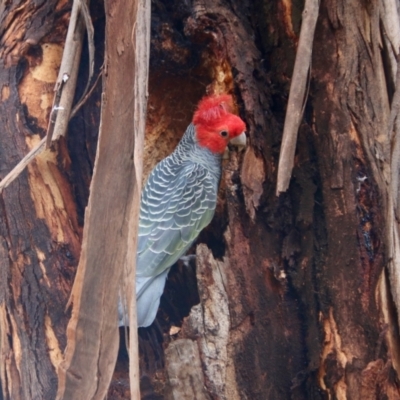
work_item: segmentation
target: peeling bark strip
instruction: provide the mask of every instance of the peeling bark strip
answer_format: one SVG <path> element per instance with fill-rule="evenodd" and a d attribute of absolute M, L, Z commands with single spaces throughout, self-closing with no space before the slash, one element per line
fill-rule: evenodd
<path fill-rule="evenodd" d="M 134 238 L 135 233 L 129 225 L 135 223 L 132 219 L 138 215 L 138 189 L 140 185 L 140 170 L 136 171 L 133 154 L 140 155 L 144 123 L 146 98 L 147 62 L 148 52 L 140 50 L 139 55 L 144 58 L 139 60 L 137 42 L 131 38 L 147 37 L 148 28 L 146 21 L 138 21 L 148 10 L 137 1 L 106 2 L 106 74 L 104 78 L 101 125 L 94 172 L 90 190 L 89 204 L 86 210 L 81 256 L 71 296 L 73 306 L 72 315 L 67 331 L 68 340 L 64 363 L 60 365 L 58 399 L 103 399 L 107 392 L 116 361 L 119 338 L 117 326 L 117 303 L 120 281 L 128 252 L 134 261 L 135 246 L 128 242 L 128 237 Z M 138 385 L 132 389 L 132 398 L 139 398 Z M 137 80 L 143 81 L 141 87 L 134 87 Z M 144 30 L 138 33 L 134 30 L 137 25 Z M 132 320 L 136 319 L 135 312 L 131 310 Z M 136 192 L 135 203 L 132 196 Z M 134 275 L 134 265 L 130 267 Z"/>
<path fill-rule="evenodd" d="M 148 94 L 148 85 L 150 50 L 151 0 L 138 0 L 136 21 L 132 33 L 132 41 L 135 51 L 135 80 L 134 87 L 135 91 L 133 108 L 134 112 L 134 132 L 135 136 L 134 151 L 134 163 L 136 184 L 133 189 L 133 194 L 131 210 L 129 217 L 129 229 L 127 239 L 127 248 L 125 265 L 126 267 L 126 273 L 123 277 L 122 287 L 124 290 L 122 294 L 127 300 L 129 315 L 130 326 L 129 337 L 129 371 L 130 377 L 131 399 L 134 400 L 138 399 L 140 395 L 139 384 L 139 366 L 138 341 L 136 309 L 136 282 L 135 278 L 136 274 L 137 232 L 139 217 L 143 168 L 143 153 Z M 118 26 L 118 20 L 115 25 Z"/>
<path fill-rule="evenodd" d="M 320 0 L 306 0 L 303 15 L 301 30 L 293 73 L 292 77 L 283 135 L 280 155 L 279 160 L 277 186 L 276 192 L 277 196 L 286 191 L 289 185 L 293 167 L 297 140 L 298 131 L 306 102 L 305 94 L 310 67 L 313 44 L 314 40 L 314 34 L 318 16 L 319 6 Z"/>
<path fill-rule="evenodd" d="M 400 58 L 400 41 L 399 37 L 400 27 L 399 16 L 397 10 L 397 3 L 393 0 L 382 0 L 382 5 L 383 11 L 380 17 L 386 33 L 385 38 L 386 50 L 389 56 L 390 62 L 390 69 L 391 75 L 388 76 L 388 80 L 393 82 L 394 86 L 394 90 L 388 124 L 387 139 L 390 144 L 390 157 L 389 162 L 390 176 L 386 176 L 388 203 L 386 238 L 388 245 L 388 268 L 391 286 L 392 295 L 397 308 L 397 322 L 400 327 L 400 231 L 399 219 L 400 211 L 399 197 L 400 165 L 400 68 L 399 64 Z M 397 371 L 400 373 L 399 366 Z"/>

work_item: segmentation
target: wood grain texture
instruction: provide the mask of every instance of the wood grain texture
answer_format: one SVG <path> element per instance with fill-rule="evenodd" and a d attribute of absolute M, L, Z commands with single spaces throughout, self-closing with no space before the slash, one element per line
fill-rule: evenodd
<path fill-rule="evenodd" d="M 137 102 L 145 110 L 146 92 L 135 92 L 135 76 L 138 72 L 138 64 L 135 43 L 132 39 L 138 16 L 138 2 L 108 2 L 106 9 L 106 43 L 104 89 L 103 93 L 100 132 L 88 205 L 86 209 L 81 255 L 71 297 L 73 308 L 67 331 L 68 341 L 64 360 L 59 370 L 59 386 L 57 398 L 73 399 L 103 399 L 107 392 L 115 365 L 119 340 L 117 324 L 117 305 L 123 269 L 127 259 L 128 247 L 135 253 L 135 246 L 128 242 L 130 225 L 135 223 L 130 217 L 133 207 L 138 207 L 138 195 L 134 204 L 133 195 L 141 175 L 135 170 L 134 153 L 140 153 L 140 148 L 135 151 L 136 140 L 145 132 L 140 132 L 140 124 L 144 116 L 142 112 L 137 116 L 137 108 L 131 107 Z M 140 99 L 134 100 L 139 93 Z"/>
<path fill-rule="evenodd" d="M 2 193 L 0 203 L 0 237 L 1 247 L 0 270 L 1 279 L 0 314 L 0 370 L 2 394 L 5 399 L 32 399 L 55 398 L 57 383 L 56 374 L 66 342 L 65 333 L 68 315 L 64 312 L 79 255 L 81 230 L 79 224 L 71 185 L 64 167 L 69 165 L 64 142 L 58 145 L 56 152 L 46 151 L 14 182 Z M 62 45 L 66 30 L 69 12 L 68 3 L 52 1 L 40 5 L 34 2 L 11 1 L 2 9 L 0 22 L 1 40 L 0 81 L 1 90 L 0 177 L 4 177 L 13 167 L 43 136 L 52 99 L 52 90 L 62 54 Z"/>

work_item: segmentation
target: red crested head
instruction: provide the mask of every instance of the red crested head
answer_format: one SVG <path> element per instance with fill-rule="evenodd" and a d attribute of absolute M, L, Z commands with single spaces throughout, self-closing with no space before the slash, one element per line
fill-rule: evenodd
<path fill-rule="evenodd" d="M 223 95 L 214 95 L 203 98 L 200 102 L 193 118 L 193 123 L 196 128 L 196 136 L 199 144 L 215 153 L 223 153 L 229 141 L 238 136 L 245 131 L 245 124 L 241 118 L 233 114 L 233 103 L 232 96 L 225 94 Z"/>

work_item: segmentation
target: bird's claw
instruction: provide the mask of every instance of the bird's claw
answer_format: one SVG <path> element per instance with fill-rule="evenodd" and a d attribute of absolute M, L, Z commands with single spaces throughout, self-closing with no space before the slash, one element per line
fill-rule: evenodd
<path fill-rule="evenodd" d="M 190 262 L 196 259 L 196 255 L 195 254 L 191 254 L 189 255 L 183 256 L 178 260 L 182 261 L 185 266 L 188 267 L 190 266 Z"/>

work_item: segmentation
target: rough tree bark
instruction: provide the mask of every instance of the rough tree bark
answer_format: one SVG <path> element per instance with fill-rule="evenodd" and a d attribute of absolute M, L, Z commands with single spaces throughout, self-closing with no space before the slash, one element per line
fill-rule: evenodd
<path fill-rule="evenodd" d="M 33 399 L 54 398 L 57 388 L 56 370 L 62 359 L 62 353 L 65 346 L 65 332 L 68 316 L 65 309 L 80 252 L 81 226 L 79 222 L 72 180 L 68 178 L 71 171 L 71 160 L 66 141 L 62 140 L 57 146 L 57 151 L 45 151 L 28 169 L 1 194 L 0 241 L 0 268 L 1 274 L 0 287 L 0 351 L 1 357 L 0 370 L 3 395 L 4 399 Z M 53 89 L 58 73 L 68 21 L 70 6 L 65 2 L 54 1 L 42 2 L 14 2 L 2 2 L 0 9 L 1 62 L 0 171 L 3 178 L 32 147 L 38 143 L 46 130 L 53 97 Z"/>
<path fill-rule="evenodd" d="M 158 328 L 141 331 L 143 396 L 159 394 L 168 398 L 197 398 L 230 399 L 303 399 L 344 398 L 351 399 L 400 398 L 398 383 L 398 323 L 386 267 L 389 257 L 386 229 L 388 206 L 387 184 L 390 138 L 387 132 L 394 84 L 388 44 L 380 38 L 390 35 L 382 28 L 385 17 L 383 4 L 354 1 L 322 1 L 314 41 L 309 99 L 300 129 L 293 175 L 288 192 L 276 199 L 276 173 L 283 121 L 304 3 L 287 1 L 230 2 L 222 1 L 193 1 L 188 8 L 178 1 L 169 6 L 157 1 L 153 10 L 153 63 L 150 99 L 158 110 L 167 86 L 178 87 L 183 75 L 190 89 L 195 69 L 188 62 L 190 52 L 196 53 L 196 46 L 202 46 L 199 77 L 208 77 L 211 90 L 234 90 L 241 113 L 248 125 L 251 144 L 244 155 L 233 154 L 226 168 L 221 193 L 221 206 L 209 230 L 202 235 L 197 250 L 197 283 L 200 303 L 192 308 L 180 331 L 174 327 L 188 312 L 181 304 L 195 298 L 185 294 L 181 277 L 189 272 L 181 266 L 172 272 L 158 319 L 163 333 L 164 358 L 153 337 Z M 161 124 L 175 120 L 175 101 L 159 118 Z M 149 136 L 158 132 L 150 116 Z M 161 72 L 169 67 L 171 74 L 162 78 Z M 185 370 L 176 370 L 180 361 Z"/>
<path fill-rule="evenodd" d="M 390 202 L 388 184 L 399 173 L 391 159 L 391 140 L 388 130 L 397 66 L 394 56 L 399 29 L 396 1 L 321 0 L 313 48 L 309 95 L 299 132 L 292 179 L 287 193 L 275 196 L 280 144 L 304 1 L 298 0 L 228 0 L 152 1 L 152 31 L 149 99 L 144 166 L 145 176 L 156 162 L 172 151 L 190 120 L 195 104 L 208 91 L 231 91 L 235 96 L 240 113 L 247 123 L 250 145 L 244 154 L 232 152 L 226 162 L 216 216 L 191 251 L 196 254 L 196 266 L 177 264 L 171 272 L 155 324 L 139 331 L 142 398 L 151 399 L 399 399 L 399 341 L 396 274 L 387 234 Z M 0 247 L 0 368 L 3 397 L 15 399 L 54 398 L 57 388 L 56 369 L 63 357 L 68 316 L 64 311 L 79 258 L 83 217 L 94 159 L 99 93 L 95 93 L 80 116 L 71 121 L 68 141 L 61 141 L 53 152 L 47 151 L 1 194 Z M 1 60 L 0 173 L 2 178 L 44 132 L 56 72 L 65 31 L 69 8 L 63 2 L 39 4 L 32 1 L 30 8 L 15 1 L 0 9 Z M 108 398 L 129 398 L 127 359 L 122 347 Z M 104 20 L 96 7 L 92 9 L 98 48 L 103 38 Z"/>

